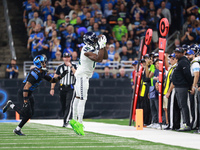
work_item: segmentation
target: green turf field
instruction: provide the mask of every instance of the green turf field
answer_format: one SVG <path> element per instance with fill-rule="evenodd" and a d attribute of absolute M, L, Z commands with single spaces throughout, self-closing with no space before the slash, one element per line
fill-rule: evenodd
<path fill-rule="evenodd" d="M 65 149 L 72 150 L 70 149 L 103 150 L 101 149 L 110 150 L 125 150 L 134 149 L 163 150 L 169 149 L 174 150 L 178 149 L 183 150 L 188 148 L 184 148 L 172 146 L 156 143 L 145 141 L 129 138 L 120 137 L 86 132 L 86 136 L 80 136 L 76 135 L 72 129 L 65 128 L 39 124 L 31 123 L 26 124 L 22 131 L 28 136 L 20 136 L 14 135 L 12 131 L 17 125 L 17 123 L 0 123 L 0 138 L 1 136 L 0 145 L 0 149 L 38 149 Z"/>

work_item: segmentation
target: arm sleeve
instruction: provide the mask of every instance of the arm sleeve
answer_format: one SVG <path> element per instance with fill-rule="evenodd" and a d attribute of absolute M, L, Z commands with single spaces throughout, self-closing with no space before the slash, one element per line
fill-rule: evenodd
<path fill-rule="evenodd" d="M 38 75 L 33 71 L 28 75 L 27 80 L 29 82 L 33 85 L 34 85 L 38 78 Z"/>
<path fill-rule="evenodd" d="M 45 75 L 44 78 L 46 81 L 51 81 L 52 77 L 48 75 Z"/>
<path fill-rule="evenodd" d="M 183 73 L 188 83 L 192 85 L 192 77 L 190 69 L 190 64 L 188 64 L 182 61 L 181 66 L 182 70 L 183 68 Z"/>

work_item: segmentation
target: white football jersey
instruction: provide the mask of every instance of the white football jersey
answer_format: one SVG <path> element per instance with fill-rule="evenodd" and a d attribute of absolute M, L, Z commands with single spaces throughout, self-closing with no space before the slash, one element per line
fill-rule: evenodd
<path fill-rule="evenodd" d="M 79 65 L 75 73 L 75 76 L 78 77 L 87 77 L 91 78 L 94 70 L 95 68 L 96 63 L 97 62 L 93 61 L 83 54 L 87 52 L 92 52 L 98 55 L 99 49 L 97 44 L 96 48 L 93 47 L 89 45 L 86 45 L 82 48 L 81 53 L 80 59 L 79 61 Z"/>

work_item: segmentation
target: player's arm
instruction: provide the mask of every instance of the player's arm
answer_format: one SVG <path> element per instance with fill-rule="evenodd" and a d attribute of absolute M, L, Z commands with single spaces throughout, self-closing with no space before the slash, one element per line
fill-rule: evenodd
<path fill-rule="evenodd" d="M 23 93 L 24 103 L 27 103 L 28 101 L 28 96 L 29 88 L 33 85 L 28 81 L 27 81 L 23 89 Z"/>
<path fill-rule="evenodd" d="M 52 78 L 51 76 L 47 75 L 44 77 L 44 79 L 51 83 L 56 83 L 57 82 L 65 76 L 68 72 L 66 69 L 65 72 L 64 70 L 62 74 L 57 76 L 58 77 L 54 77 Z"/>
<path fill-rule="evenodd" d="M 105 49 L 107 40 L 105 36 L 106 35 L 102 35 L 99 39 L 98 42 L 100 49 L 98 55 L 91 52 L 87 52 L 83 54 L 86 56 L 90 59 L 96 62 L 102 62 L 103 58 L 104 60 L 104 56 L 105 50 L 107 52 Z"/>
<path fill-rule="evenodd" d="M 104 57 L 104 49 L 100 49 L 99 52 L 99 54 L 98 55 L 93 53 L 94 52 L 87 52 L 83 54 L 86 56 L 93 61 L 98 62 L 102 62 L 102 61 Z"/>
<path fill-rule="evenodd" d="M 104 55 L 103 59 L 108 59 L 108 53 L 105 47 L 104 50 Z"/>

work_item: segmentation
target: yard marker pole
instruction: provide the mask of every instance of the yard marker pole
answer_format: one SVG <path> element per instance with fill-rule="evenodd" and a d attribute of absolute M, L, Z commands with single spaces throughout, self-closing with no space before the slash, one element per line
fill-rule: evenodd
<path fill-rule="evenodd" d="M 20 116 L 16 111 L 15 113 L 15 118 L 16 120 L 20 120 Z"/>
<path fill-rule="evenodd" d="M 166 45 L 166 38 L 165 38 L 167 35 L 169 30 L 169 23 L 167 19 L 168 18 L 163 18 L 162 20 L 161 18 L 160 25 L 160 33 L 162 37 L 164 37 L 164 38 L 160 38 L 159 39 L 159 123 L 161 127 L 162 130 L 162 110 L 163 94 L 163 70 L 164 56 Z"/>
<path fill-rule="evenodd" d="M 141 40 L 140 44 L 140 48 L 138 58 L 138 63 L 136 72 L 135 85 L 134 84 L 133 98 L 131 106 L 131 108 L 129 120 L 129 125 L 130 127 L 132 122 L 136 121 L 135 117 L 136 111 L 137 101 L 139 96 L 139 92 L 141 79 L 143 68 L 141 64 L 141 60 L 146 53 L 147 51 L 147 46 L 145 45 L 149 45 L 151 41 L 152 37 L 152 29 L 148 29 L 146 33 L 145 39 L 144 41 L 144 36 Z"/>

